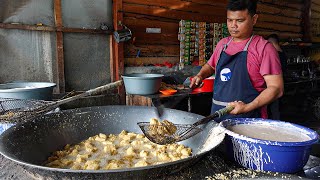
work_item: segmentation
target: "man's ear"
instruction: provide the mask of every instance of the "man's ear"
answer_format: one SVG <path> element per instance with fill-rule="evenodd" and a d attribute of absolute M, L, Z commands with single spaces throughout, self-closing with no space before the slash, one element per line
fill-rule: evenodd
<path fill-rule="evenodd" d="M 256 14 L 252 17 L 253 19 L 253 25 L 255 25 L 257 21 L 258 17 L 258 14 Z"/>

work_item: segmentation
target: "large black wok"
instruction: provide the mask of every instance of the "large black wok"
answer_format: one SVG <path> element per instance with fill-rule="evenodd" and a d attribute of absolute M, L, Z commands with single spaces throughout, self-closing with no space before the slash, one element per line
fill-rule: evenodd
<path fill-rule="evenodd" d="M 180 143 L 192 148 L 193 152 L 193 156 L 185 159 L 159 165 L 136 168 L 113 170 L 73 170 L 44 167 L 43 163 L 51 153 L 62 148 L 67 144 L 75 144 L 91 136 L 101 133 L 109 134 L 112 133 L 117 134 L 124 130 L 137 133 L 142 133 L 136 123 L 142 121 L 148 121 L 152 118 L 156 117 L 155 109 L 152 107 L 136 106 L 104 106 L 102 107 L 93 107 L 68 110 L 57 113 L 48 114 L 25 123 L 19 124 L 5 131 L 0 137 L 0 153 L 6 157 L 18 163 L 25 165 L 27 169 L 46 177 L 71 177 L 77 179 L 86 179 L 90 178 L 101 179 L 116 179 L 123 178 L 137 179 L 148 178 L 178 171 L 183 168 L 193 163 L 210 150 L 219 144 L 223 140 L 223 136 L 214 143 L 205 151 L 200 150 L 206 141 L 209 130 L 217 126 L 217 123 L 212 122 L 205 126 L 205 130 L 189 139 Z M 204 117 L 203 116 L 178 110 L 166 109 L 163 118 L 171 121 L 175 123 L 192 123 Z"/>

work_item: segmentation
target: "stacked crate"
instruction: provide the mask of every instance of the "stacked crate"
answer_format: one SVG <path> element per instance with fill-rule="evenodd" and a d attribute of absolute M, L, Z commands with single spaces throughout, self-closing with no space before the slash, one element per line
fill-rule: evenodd
<path fill-rule="evenodd" d="M 178 38 L 180 42 L 180 66 L 179 64 L 180 69 L 183 69 L 185 65 L 191 65 L 196 60 L 198 60 L 200 66 L 203 66 L 210 58 L 218 42 L 223 38 L 229 36 L 226 23 L 215 23 L 199 22 L 195 22 L 187 20 L 181 20 L 179 23 L 179 31 Z"/>

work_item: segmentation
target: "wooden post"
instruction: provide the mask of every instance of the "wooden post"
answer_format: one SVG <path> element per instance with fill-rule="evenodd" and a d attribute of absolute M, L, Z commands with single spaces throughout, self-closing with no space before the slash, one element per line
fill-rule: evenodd
<path fill-rule="evenodd" d="M 57 83 L 58 93 L 64 93 L 65 91 L 65 85 L 64 60 L 63 41 L 63 32 L 61 30 L 63 25 L 62 21 L 62 17 L 61 0 L 54 0 L 54 7 L 55 25 L 57 30 L 58 30 L 56 33 L 56 52 L 57 72 Z"/>
<path fill-rule="evenodd" d="M 303 27 L 303 32 L 304 30 L 303 37 L 303 41 L 307 42 L 311 42 L 311 33 L 310 29 L 311 23 L 311 0 L 305 0 L 303 4 L 304 4 L 303 17 L 302 21 Z"/>
<path fill-rule="evenodd" d="M 121 80 L 121 76 L 124 72 L 124 47 L 123 42 L 117 43 L 113 37 L 112 38 L 111 42 L 112 52 L 112 58 L 110 58 L 110 63 L 111 81 Z M 124 22 L 123 21 L 122 5 L 123 1 L 121 0 L 113 0 L 113 16 L 114 14 L 113 20 L 114 30 L 120 30 L 123 28 L 120 23 Z M 121 104 L 125 104 L 125 93 L 124 88 L 122 85 L 118 90 L 120 97 Z"/>

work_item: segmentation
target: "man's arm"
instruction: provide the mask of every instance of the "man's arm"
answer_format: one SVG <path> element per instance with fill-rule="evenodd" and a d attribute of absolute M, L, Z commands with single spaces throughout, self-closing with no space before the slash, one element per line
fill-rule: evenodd
<path fill-rule="evenodd" d="M 229 105 L 234 106 L 234 110 L 229 113 L 232 114 L 238 114 L 245 113 L 249 112 L 266 105 L 270 103 L 283 95 L 284 88 L 283 85 L 283 79 L 282 74 L 278 75 L 265 75 L 264 77 L 265 83 L 266 81 L 267 88 L 261 92 L 259 96 L 258 96 L 251 102 L 247 104 L 245 104 L 242 102 L 230 102 Z"/>
<path fill-rule="evenodd" d="M 191 83 L 190 84 L 190 88 L 193 88 L 200 85 L 203 79 L 204 79 L 210 76 L 214 73 L 214 68 L 209 65 L 210 64 L 205 64 L 201 69 L 199 73 L 193 78 Z"/>

